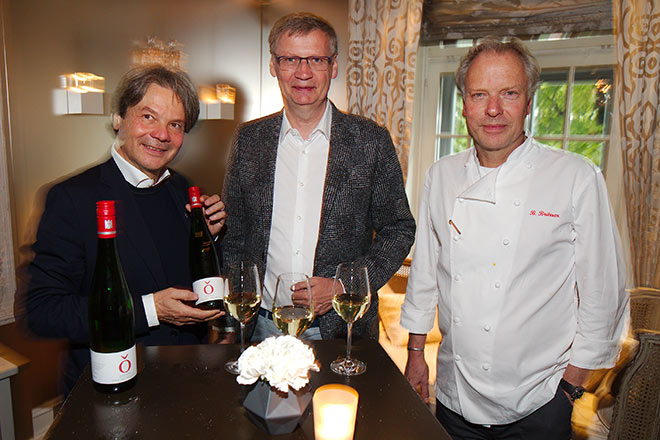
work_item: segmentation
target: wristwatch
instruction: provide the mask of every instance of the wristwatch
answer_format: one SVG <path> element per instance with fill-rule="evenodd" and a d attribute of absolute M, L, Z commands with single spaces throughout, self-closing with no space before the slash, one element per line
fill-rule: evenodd
<path fill-rule="evenodd" d="M 571 384 L 562 378 L 560 381 L 560 386 L 569 396 L 572 401 L 579 399 L 584 394 L 585 390 L 582 386 L 575 386 Z"/>

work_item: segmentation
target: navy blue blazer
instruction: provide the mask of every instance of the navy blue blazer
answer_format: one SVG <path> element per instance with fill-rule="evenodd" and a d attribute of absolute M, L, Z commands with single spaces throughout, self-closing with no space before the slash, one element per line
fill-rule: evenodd
<path fill-rule="evenodd" d="M 124 272 L 133 297 L 137 341 L 149 345 L 199 344 L 206 327 L 202 325 L 178 327 L 164 323 L 150 329 L 147 323 L 141 296 L 169 287 L 166 279 L 167 256 L 159 255 L 128 184 L 112 159 L 105 162 L 54 186 L 49 192 L 33 249 L 35 256 L 29 268 L 30 281 L 26 299 L 26 307 L 29 328 L 38 336 L 67 339 L 72 346 L 65 381 L 69 390 L 89 361 L 88 295 L 92 280 L 97 250 L 96 215 L 95 203 L 99 200 L 115 200 L 117 213 L 117 245 Z M 180 226 L 173 234 L 189 234 L 189 221 L 185 208 L 188 184 L 185 178 L 171 171 L 173 176 L 163 182 L 178 209 L 173 213 L 180 221 Z M 172 252 L 188 252 L 188 249 L 173 249 Z"/>

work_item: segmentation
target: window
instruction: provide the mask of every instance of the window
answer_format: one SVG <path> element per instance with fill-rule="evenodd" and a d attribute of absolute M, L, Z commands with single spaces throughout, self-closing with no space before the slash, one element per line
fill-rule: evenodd
<path fill-rule="evenodd" d="M 613 109 L 614 61 L 614 42 L 612 36 L 600 36 L 561 40 L 530 41 L 525 43 L 538 60 L 542 69 L 541 84 L 533 99 L 531 112 L 526 121 L 526 129 L 539 141 L 549 145 L 582 154 L 604 169 L 610 137 L 611 117 Z M 472 44 L 469 40 L 466 47 L 419 47 L 417 75 L 419 79 L 416 94 L 415 113 L 413 132 L 413 147 L 411 152 L 408 182 L 408 190 L 413 206 L 417 206 L 418 199 L 426 172 L 432 163 L 443 156 L 461 151 L 471 146 L 462 112 L 462 99 L 455 86 L 454 73 L 461 58 Z"/>

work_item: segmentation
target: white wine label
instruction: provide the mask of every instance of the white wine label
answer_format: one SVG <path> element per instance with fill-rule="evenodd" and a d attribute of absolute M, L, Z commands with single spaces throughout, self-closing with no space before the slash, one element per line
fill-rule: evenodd
<path fill-rule="evenodd" d="M 131 348 L 120 352 L 108 353 L 96 352 L 90 349 L 91 355 L 91 365 L 92 377 L 95 382 L 102 384 L 112 384 L 121 383 L 131 379 L 137 374 L 136 347 L 134 344 Z"/>
<path fill-rule="evenodd" d="M 213 300 L 222 300 L 225 295 L 225 284 L 223 278 L 219 277 L 208 277 L 193 282 L 193 290 L 198 296 L 198 300 L 196 301 L 196 305 Z"/>

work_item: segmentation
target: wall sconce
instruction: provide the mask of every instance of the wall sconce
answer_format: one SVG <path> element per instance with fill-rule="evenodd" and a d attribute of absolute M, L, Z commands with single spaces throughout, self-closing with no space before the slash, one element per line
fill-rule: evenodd
<path fill-rule="evenodd" d="M 56 115 L 71 114 L 104 114 L 103 105 L 104 85 L 105 81 L 103 77 L 91 73 L 79 72 L 72 73 L 60 76 L 60 88 L 54 90 L 54 111 Z"/>
<path fill-rule="evenodd" d="M 200 119 L 234 119 L 234 109 L 236 89 L 226 84 L 219 84 L 214 87 L 206 86 L 201 86 L 199 91 L 200 99 Z"/>

